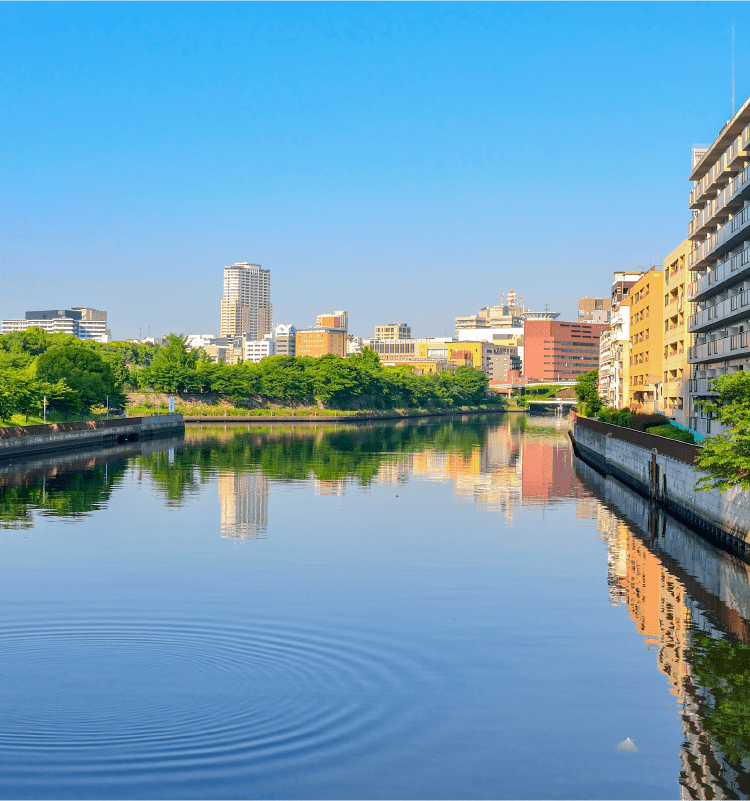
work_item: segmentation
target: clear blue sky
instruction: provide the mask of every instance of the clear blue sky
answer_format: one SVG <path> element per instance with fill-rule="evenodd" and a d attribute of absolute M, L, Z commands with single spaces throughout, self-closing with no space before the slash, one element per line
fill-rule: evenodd
<path fill-rule="evenodd" d="M 87 305 L 107 310 L 115 338 L 175 333 L 218 332 L 222 265 L 248 259 L 271 269 L 275 323 L 314 324 L 316 313 L 348 308 L 351 332 L 369 337 L 376 322 L 409 322 L 415 336 L 451 333 L 454 317 L 498 301 L 512 287 L 534 308 L 550 307 L 572 320 L 579 296 L 608 294 L 613 270 L 658 262 L 687 235 L 690 147 L 711 142 L 731 113 L 731 24 L 736 24 L 736 106 L 750 94 L 750 5 L 733 3 L 309 4 L 5 3 L 0 28 L 0 272 L 0 318 L 22 316 L 25 309 Z"/>

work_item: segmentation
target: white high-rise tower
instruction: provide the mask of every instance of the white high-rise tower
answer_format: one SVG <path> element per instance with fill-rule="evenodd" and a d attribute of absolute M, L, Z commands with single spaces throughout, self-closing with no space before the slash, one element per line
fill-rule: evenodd
<path fill-rule="evenodd" d="M 259 264 L 244 262 L 224 267 L 223 296 L 221 303 L 221 313 L 220 332 L 221 336 L 236 336 L 246 334 L 248 339 L 255 340 L 262 339 L 264 335 L 272 332 L 272 306 L 270 298 L 270 270 L 261 268 Z"/>

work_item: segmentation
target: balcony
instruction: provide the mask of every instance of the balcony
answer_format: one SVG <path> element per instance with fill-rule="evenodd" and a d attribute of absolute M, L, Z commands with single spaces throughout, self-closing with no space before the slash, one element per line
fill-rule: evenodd
<path fill-rule="evenodd" d="M 729 358 L 750 355 L 750 335 L 745 332 L 741 334 L 735 334 L 714 340 L 688 349 L 688 359 L 691 364 L 697 363 L 721 361 Z"/>
<path fill-rule="evenodd" d="M 699 302 L 736 282 L 747 277 L 750 273 L 750 246 L 739 253 L 720 262 L 712 271 L 701 277 L 697 281 L 690 284 L 691 293 L 688 299 L 692 302 Z M 741 220 L 739 214 L 732 222 Z M 750 227 L 746 232 L 750 236 Z M 750 212 L 750 205 L 746 210 Z"/>
<path fill-rule="evenodd" d="M 709 396 L 718 394 L 709 389 L 714 379 L 708 378 L 701 378 L 697 379 L 689 379 L 687 382 L 687 391 L 690 395 Z"/>
<path fill-rule="evenodd" d="M 713 328 L 736 320 L 740 320 L 750 316 L 750 290 L 745 290 L 688 317 L 688 332 L 694 333 Z"/>
<path fill-rule="evenodd" d="M 750 165 L 739 174 L 734 177 L 723 190 L 718 193 L 716 198 L 706 204 L 705 208 L 690 221 L 688 227 L 688 238 L 694 238 L 704 236 L 726 222 L 727 217 L 741 207 L 743 200 L 744 190 L 750 187 Z"/>

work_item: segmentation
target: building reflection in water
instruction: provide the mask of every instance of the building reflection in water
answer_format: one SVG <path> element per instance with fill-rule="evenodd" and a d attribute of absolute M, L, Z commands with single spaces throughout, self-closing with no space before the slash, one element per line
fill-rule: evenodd
<path fill-rule="evenodd" d="M 624 604 L 645 645 L 657 652 L 657 667 L 665 676 L 681 710 L 683 736 L 680 783 L 683 798 L 748 798 L 750 794 L 750 647 L 750 566 L 714 547 L 610 477 L 605 478 L 577 459 L 575 472 L 608 504 L 598 503 L 596 524 L 608 548 L 608 583 L 611 603 Z"/>
<path fill-rule="evenodd" d="M 509 419 L 503 425 L 489 427 L 485 444 L 474 446 L 469 454 L 427 448 L 401 456 L 396 461 L 382 465 L 375 479 L 380 483 L 391 484 L 404 483 L 412 477 L 439 482 L 451 481 L 456 497 L 480 504 L 489 510 L 497 511 L 510 522 L 523 502 L 548 502 L 556 498 L 586 495 L 572 468 L 573 455 L 564 427 L 530 422 L 520 428 Z"/>
<path fill-rule="evenodd" d="M 270 480 L 258 470 L 246 473 L 224 472 L 219 475 L 218 488 L 220 511 L 221 536 L 225 538 L 238 539 L 254 539 L 265 538 L 267 530 L 270 487 Z"/>

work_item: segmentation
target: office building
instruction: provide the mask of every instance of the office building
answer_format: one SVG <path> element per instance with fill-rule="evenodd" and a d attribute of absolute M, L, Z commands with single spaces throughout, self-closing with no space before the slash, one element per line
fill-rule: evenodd
<path fill-rule="evenodd" d="M 221 305 L 221 321 L 220 330 L 221 336 L 240 336 L 245 335 L 252 340 L 261 339 L 272 330 L 272 307 L 270 293 L 270 270 L 264 269 L 258 264 L 244 262 L 224 267 L 223 294 Z"/>
<path fill-rule="evenodd" d="M 294 325 L 288 324 L 278 324 L 275 329 L 276 355 L 291 356 L 296 356 L 296 329 Z"/>
<path fill-rule="evenodd" d="M 413 357 L 417 355 L 417 340 L 409 339 L 383 339 L 375 338 L 369 342 L 370 349 L 377 353 L 381 360 L 383 361 L 397 357 Z"/>
<path fill-rule="evenodd" d="M 690 175 L 693 186 L 688 198 L 692 216 L 688 229 L 691 248 L 687 258 L 687 267 L 691 274 L 687 300 L 695 306 L 689 310 L 688 331 L 694 338 L 688 357 L 691 373 L 688 386 L 688 410 L 689 426 L 703 435 L 721 433 L 721 426 L 707 417 L 697 403 L 710 396 L 712 379 L 750 367 L 750 101 L 749 99 L 721 130 L 718 136 L 702 155 L 694 153 L 694 165 Z"/>
<path fill-rule="evenodd" d="M 611 298 L 599 298 L 588 297 L 579 299 L 578 306 L 578 322 L 584 322 L 609 323 L 612 304 Z"/>
<path fill-rule="evenodd" d="M 633 411 L 651 413 L 661 410 L 662 376 L 663 310 L 663 271 L 659 268 L 652 268 L 641 277 L 630 290 L 630 333 L 629 342 L 630 356 L 629 360 L 630 374 L 629 406 Z"/>
<path fill-rule="evenodd" d="M 689 317 L 687 291 L 689 280 L 686 262 L 691 240 L 685 240 L 665 258 L 663 276 L 664 287 L 663 328 L 663 358 L 662 411 L 681 425 L 687 426 L 687 386 L 688 372 L 687 355 L 690 344 L 687 325 Z"/>
<path fill-rule="evenodd" d="M 386 340 L 411 339 L 411 329 L 406 323 L 391 323 L 386 325 L 376 326 L 374 338 L 377 340 Z"/>
<path fill-rule="evenodd" d="M 348 312 L 346 311 L 339 310 L 332 313 L 325 313 L 317 316 L 316 327 L 348 330 Z"/>
<path fill-rule="evenodd" d="M 58 310 L 26 311 L 24 319 L 16 319 L 4 320 L 0 323 L 0 333 L 5 334 L 15 331 L 25 331 L 29 328 L 36 327 L 40 328 L 47 333 L 63 333 L 84 340 L 106 343 L 110 341 L 111 333 L 107 327 L 107 312 L 85 307 L 74 307 L 72 309 Z"/>
<path fill-rule="evenodd" d="M 607 326 L 597 323 L 581 323 L 563 322 L 555 320 L 529 318 L 524 321 L 524 351 L 523 364 L 525 377 L 532 379 L 551 382 L 576 380 L 578 376 L 593 369 L 598 369 L 601 331 Z"/>
<path fill-rule="evenodd" d="M 347 349 L 347 333 L 346 329 L 318 326 L 313 328 L 297 329 L 296 334 L 296 356 L 310 356 L 315 358 L 331 353 L 345 358 Z"/>
<path fill-rule="evenodd" d="M 245 340 L 244 347 L 244 360 L 250 362 L 257 363 L 266 357 L 275 355 L 276 351 L 276 344 L 273 334 L 267 334 L 260 340 Z"/>

